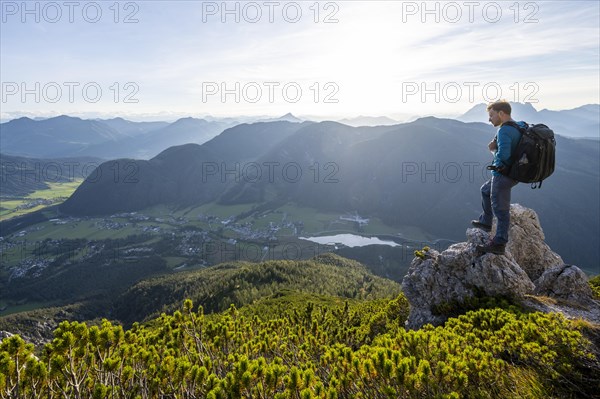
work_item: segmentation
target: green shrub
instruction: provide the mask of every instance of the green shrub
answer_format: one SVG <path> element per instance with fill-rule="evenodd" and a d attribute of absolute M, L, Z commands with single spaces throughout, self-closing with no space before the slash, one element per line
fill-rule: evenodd
<path fill-rule="evenodd" d="M 600 274 L 589 280 L 589 284 L 592 289 L 593 292 L 596 299 L 600 300 Z"/>
<path fill-rule="evenodd" d="M 186 300 L 181 308 L 172 314 L 164 314 L 146 325 L 135 324 L 128 331 L 105 320 L 98 326 L 63 322 L 55 332 L 53 341 L 44 347 L 39 358 L 33 357 L 33 348 L 18 337 L 4 339 L 0 345 L 0 397 L 43 398 L 73 397 L 150 398 L 174 397 L 239 398 L 462 398 L 573 397 L 598 392 L 584 375 L 593 375 L 598 362 L 576 325 L 558 314 L 523 313 L 514 308 L 490 308 L 471 311 L 435 328 L 429 325 L 417 331 L 407 331 L 402 327 L 408 313 L 408 304 L 402 294 L 393 299 L 353 300 L 287 291 L 239 309 L 234 306 L 219 314 L 205 315 L 201 306 L 196 311 L 191 300 Z"/>

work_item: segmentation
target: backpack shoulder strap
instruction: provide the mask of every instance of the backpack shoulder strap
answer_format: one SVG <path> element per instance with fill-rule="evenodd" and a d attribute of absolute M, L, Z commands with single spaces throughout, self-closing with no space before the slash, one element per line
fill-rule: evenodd
<path fill-rule="evenodd" d="M 509 121 L 505 122 L 501 125 L 504 126 L 510 126 L 516 129 L 519 133 L 519 138 L 523 138 L 522 137 L 527 130 L 528 126 L 526 123 L 526 127 L 523 127 L 518 124 L 515 121 L 511 120 Z M 517 162 L 518 153 L 512 153 L 510 159 L 511 161 L 511 165 Z M 505 161 L 503 163 L 506 165 Z"/>

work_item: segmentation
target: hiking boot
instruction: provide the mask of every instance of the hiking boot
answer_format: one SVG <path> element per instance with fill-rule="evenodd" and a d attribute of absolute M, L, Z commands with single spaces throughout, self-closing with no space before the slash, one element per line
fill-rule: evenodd
<path fill-rule="evenodd" d="M 472 220 L 471 223 L 474 227 L 478 228 L 487 232 L 491 232 L 492 228 L 492 226 L 491 225 L 487 225 L 482 223 L 477 220 Z"/>
<path fill-rule="evenodd" d="M 505 251 L 505 244 L 499 244 L 492 241 L 487 244 L 483 245 L 477 245 L 476 247 L 477 251 L 484 253 L 490 253 L 498 255 L 504 255 Z"/>

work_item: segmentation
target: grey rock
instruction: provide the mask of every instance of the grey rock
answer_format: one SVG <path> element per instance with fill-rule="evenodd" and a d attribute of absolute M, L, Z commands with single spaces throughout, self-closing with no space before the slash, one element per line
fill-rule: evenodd
<path fill-rule="evenodd" d="M 528 275 L 532 281 L 536 280 L 543 274 L 546 269 L 556 266 L 564 264 L 562 258 L 557 254 L 551 250 L 549 246 L 545 243 L 545 237 L 537 215 L 532 209 L 526 208 L 518 204 L 511 204 L 510 214 L 511 218 L 509 233 L 509 242 L 507 246 L 508 251 L 513 255 L 516 262 Z"/>
<path fill-rule="evenodd" d="M 589 301 L 584 307 L 578 303 L 567 301 L 562 301 L 548 300 L 548 297 L 536 296 L 529 296 L 520 303 L 525 307 L 537 311 L 547 313 L 560 313 L 568 319 L 583 319 L 596 325 L 600 325 L 600 301 L 594 300 Z"/>
<path fill-rule="evenodd" d="M 439 325 L 446 320 L 447 316 L 438 311 L 448 304 L 458 305 L 477 295 L 509 297 L 522 303 L 534 293 L 577 302 L 593 302 L 590 289 L 585 275 L 578 267 L 565 265 L 560 256 L 552 251 L 544 241 L 544 235 L 536 213 L 532 210 L 514 203 L 511 207 L 511 222 L 509 232 L 509 242 L 504 255 L 484 254 L 477 253 L 476 246 L 488 242 L 494 234 L 495 224 L 491 234 L 476 228 L 470 228 L 466 230 L 467 241 L 452 245 L 441 253 L 431 249 L 424 253 L 424 257 L 415 257 L 402 283 L 402 288 L 410 304 L 410 312 L 406 327 L 415 330 L 428 323 Z"/>
<path fill-rule="evenodd" d="M 536 295 L 541 295 L 576 303 L 585 308 L 593 304 L 593 293 L 588 283 L 587 276 L 581 269 L 576 266 L 563 264 L 547 269 L 535 283 L 536 287 L 535 292 Z"/>
<path fill-rule="evenodd" d="M 527 275 L 510 256 L 502 256 L 490 254 L 480 255 L 475 250 L 478 241 L 454 244 L 442 253 L 429 249 L 424 259 L 418 257 L 414 259 L 402 283 L 403 290 L 411 306 L 411 310 L 407 323 L 407 327 L 413 329 L 419 328 L 426 323 L 437 325 L 445 321 L 446 315 L 436 314 L 436 308 L 442 307 L 447 304 L 464 302 L 467 298 L 482 294 L 493 296 L 521 297 L 532 292 L 535 287 Z M 476 231 L 468 231 L 468 236 L 485 239 Z"/>

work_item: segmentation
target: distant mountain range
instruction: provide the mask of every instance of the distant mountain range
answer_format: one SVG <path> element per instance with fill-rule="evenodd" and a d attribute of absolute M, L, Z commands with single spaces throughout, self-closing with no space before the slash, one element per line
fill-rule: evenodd
<path fill-rule="evenodd" d="M 367 126 L 390 125 L 394 125 L 400 123 L 395 120 L 385 116 L 360 116 L 353 118 L 345 118 L 337 121 L 350 126 L 360 127 L 358 126 Z"/>
<path fill-rule="evenodd" d="M 392 226 L 419 226 L 433 236 L 457 241 L 462 240 L 469 221 L 478 215 L 481 209 L 479 188 L 488 176 L 485 167 L 491 160 L 486 146 L 497 130 L 489 125 L 428 117 L 406 124 L 357 128 L 334 122 L 266 122 L 236 125 L 201 145 L 189 144 L 169 148 L 148 161 L 117 160 L 104 163 L 99 168 L 102 179 L 86 180 L 60 208 L 62 212 L 75 215 L 97 215 L 139 210 L 152 205 L 167 203 L 182 206 L 198 205 L 215 201 L 226 204 L 256 203 L 274 208 L 288 202 L 327 211 L 356 212 L 365 217 L 377 217 Z M 600 141 L 557 136 L 557 169 L 540 190 L 532 190 L 523 183 L 513 190 L 512 203 L 522 203 L 538 212 L 548 242 L 565 260 L 591 270 L 597 269 L 600 256 Z M 135 162 L 135 174 L 129 179 L 114 180 L 114 161 L 123 165 Z"/>
<path fill-rule="evenodd" d="M 160 121 L 158 122 L 133 122 L 119 117 L 115 118 L 109 119 L 96 119 L 99 121 L 109 126 L 117 131 L 121 133 L 132 137 L 165 127 L 169 125 L 169 123 Z"/>
<path fill-rule="evenodd" d="M 302 122 L 302 119 L 298 118 L 291 113 L 289 113 L 277 118 L 267 118 L 261 119 L 258 121 L 263 122 L 283 121 L 292 122 L 298 122 L 296 123 Z"/>
<path fill-rule="evenodd" d="M 201 144 L 211 139 L 231 125 L 219 122 L 209 122 L 202 119 L 190 118 L 182 118 L 172 123 L 147 132 L 123 139 L 116 146 L 112 143 L 104 143 L 85 150 L 84 153 L 114 154 L 111 158 L 125 157 L 130 158 L 147 159 L 151 158 L 167 148 L 178 145 L 189 143 Z"/>
<path fill-rule="evenodd" d="M 582 137 L 600 139 L 600 104 L 589 104 L 568 110 L 554 111 L 544 109 L 538 112 L 531 103 L 511 103 L 512 109 L 512 117 L 516 120 L 523 120 L 529 123 L 543 123 L 553 129 L 555 133 L 565 136 L 581 138 Z M 487 105 L 482 103 L 475 106 L 457 119 L 466 122 L 482 122 L 487 123 L 488 119 L 486 109 Z"/>
<path fill-rule="evenodd" d="M 83 156 L 84 149 L 103 143 L 110 143 L 114 145 L 121 140 L 129 136 L 100 121 L 94 120 L 85 120 L 64 115 L 48 119 L 40 120 L 33 120 L 25 117 L 9 121 L 0 125 L 0 144 L 1 152 L 8 155 L 17 155 L 38 158 L 54 158 L 74 156 Z M 108 158 L 107 154 L 95 154 L 96 156 Z"/>
<path fill-rule="evenodd" d="M 108 159 L 118 157 L 150 158 L 169 147 L 186 143 L 194 143 L 201 144 L 219 134 L 223 129 L 233 124 L 192 118 L 182 118 L 172 123 L 160 122 L 132 122 L 119 118 L 104 120 L 88 120 L 66 116 L 52 118 L 40 120 L 21 118 L 0 124 L 0 146 L 3 154 L 40 158 L 52 158 L 90 156 Z"/>
<path fill-rule="evenodd" d="M 55 158 L 89 156 L 109 159 L 122 158 L 150 159 L 169 147 L 190 143 L 201 144 L 213 138 L 225 129 L 242 123 L 239 119 L 210 117 L 203 119 L 188 117 L 179 119 L 171 123 L 161 121 L 153 122 L 134 122 L 122 118 L 102 119 L 83 119 L 64 115 L 51 118 L 19 118 L 0 124 L 0 147 L 3 154 L 36 158 Z M 278 118 L 262 118 L 257 121 L 285 121 L 299 123 L 303 121 L 289 113 Z M 258 118 L 241 118 L 255 123 Z"/>
<path fill-rule="evenodd" d="M 201 119 L 188 117 L 179 119 L 171 123 L 162 121 L 152 122 L 134 122 L 122 118 L 102 119 L 83 119 L 64 115 L 51 118 L 19 118 L 0 124 L 0 150 L 3 154 L 39 158 L 58 158 L 88 156 L 108 159 L 123 158 L 149 159 L 170 147 L 189 143 L 202 144 L 216 136 L 225 129 L 243 123 L 287 121 L 300 124 L 302 119 L 288 113 L 278 118 L 262 117 L 250 117 L 228 118 L 208 117 Z M 582 138 L 600 138 L 600 104 L 585 105 L 571 110 L 554 111 L 546 110 L 538 111 L 529 103 L 513 103 L 513 118 L 531 123 L 544 123 L 551 127 L 556 133 L 564 136 Z M 385 116 L 359 116 L 352 118 L 345 118 L 338 121 L 343 124 L 357 127 L 364 126 L 396 126 L 398 122 Z M 478 104 L 457 119 L 464 122 L 487 122 L 486 104 Z"/>

